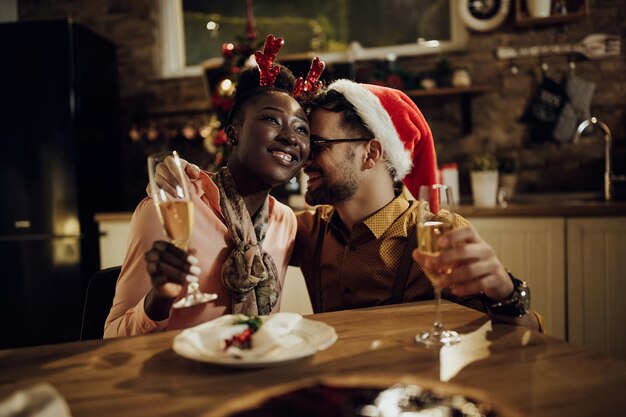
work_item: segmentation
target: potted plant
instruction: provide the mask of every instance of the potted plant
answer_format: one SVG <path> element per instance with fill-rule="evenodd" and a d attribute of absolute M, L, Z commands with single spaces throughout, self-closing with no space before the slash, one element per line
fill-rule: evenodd
<path fill-rule="evenodd" d="M 511 157 L 502 157 L 498 159 L 498 165 L 500 186 L 506 194 L 506 198 L 510 200 L 514 195 L 516 190 L 517 180 L 518 164 L 517 160 Z"/>
<path fill-rule="evenodd" d="M 494 155 L 488 154 L 480 154 L 472 157 L 470 163 L 470 170 L 472 193 L 474 205 L 481 207 L 490 207 L 496 205 L 496 201 L 498 189 L 498 162 Z"/>

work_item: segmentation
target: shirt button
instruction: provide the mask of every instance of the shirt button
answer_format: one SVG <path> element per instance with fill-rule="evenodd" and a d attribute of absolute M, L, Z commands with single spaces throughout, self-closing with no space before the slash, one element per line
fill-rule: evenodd
<path fill-rule="evenodd" d="M 343 290 L 344 294 L 350 294 L 352 293 L 352 289 L 348 287 L 345 287 Z"/>
<path fill-rule="evenodd" d="M 350 251 L 355 251 L 357 249 L 356 245 L 350 245 L 349 248 Z"/>

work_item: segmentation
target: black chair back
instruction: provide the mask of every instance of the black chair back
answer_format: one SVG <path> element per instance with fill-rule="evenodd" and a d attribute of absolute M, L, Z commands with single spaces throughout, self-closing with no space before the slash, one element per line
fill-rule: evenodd
<path fill-rule="evenodd" d="M 115 286 L 121 270 L 121 266 L 116 266 L 99 271 L 93 275 L 88 284 L 84 307 L 81 331 L 80 340 L 86 340 L 102 338 L 104 331 L 104 324 L 110 310 L 115 293 Z"/>

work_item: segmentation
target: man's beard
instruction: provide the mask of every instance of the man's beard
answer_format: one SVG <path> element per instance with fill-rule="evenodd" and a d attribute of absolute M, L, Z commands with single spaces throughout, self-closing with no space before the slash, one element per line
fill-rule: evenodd
<path fill-rule="evenodd" d="M 305 200 L 308 205 L 313 206 L 323 204 L 333 205 L 347 200 L 353 196 L 356 192 L 358 187 L 356 168 L 354 163 L 356 155 L 353 148 L 349 147 L 346 153 L 345 163 L 340 166 L 337 172 L 334 173 L 334 179 L 332 184 L 328 184 L 326 176 L 323 177 L 323 182 L 320 186 L 313 190 L 307 189 L 305 196 Z"/>

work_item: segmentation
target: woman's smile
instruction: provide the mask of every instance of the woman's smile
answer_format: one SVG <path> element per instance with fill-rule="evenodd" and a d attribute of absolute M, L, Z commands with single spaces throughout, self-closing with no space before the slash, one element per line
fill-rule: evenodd
<path fill-rule="evenodd" d="M 294 161 L 294 157 L 291 155 L 283 152 L 277 151 L 272 151 L 271 153 L 275 156 L 281 160 L 289 163 L 293 161 Z"/>

